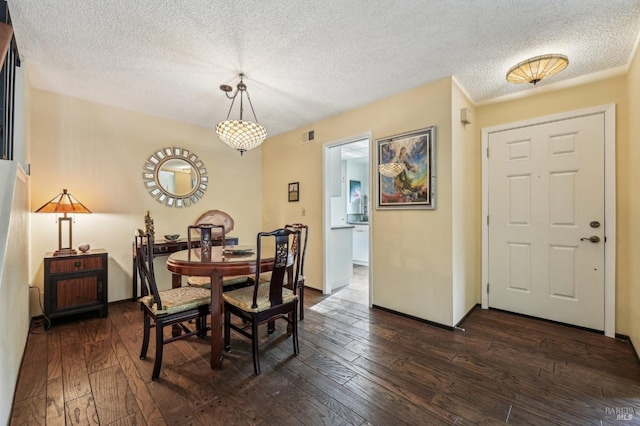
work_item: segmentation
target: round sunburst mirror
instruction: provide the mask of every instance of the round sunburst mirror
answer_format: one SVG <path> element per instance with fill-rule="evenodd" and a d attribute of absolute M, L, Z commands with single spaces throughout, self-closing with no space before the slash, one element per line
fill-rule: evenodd
<path fill-rule="evenodd" d="M 176 208 L 187 207 L 199 201 L 203 196 L 208 184 L 208 176 L 203 162 L 193 153 L 186 149 L 175 147 L 167 147 L 153 153 L 146 161 L 143 170 L 143 181 L 148 192 L 157 201 L 167 206 Z"/>

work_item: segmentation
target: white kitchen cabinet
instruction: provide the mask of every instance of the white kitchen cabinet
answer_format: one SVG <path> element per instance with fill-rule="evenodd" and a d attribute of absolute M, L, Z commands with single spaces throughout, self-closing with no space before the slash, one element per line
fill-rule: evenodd
<path fill-rule="evenodd" d="M 327 157 L 328 165 L 328 193 L 330 197 L 342 197 L 342 183 L 344 180 L 342 172 L 342 165 L 340 147 L 334 147 L 328 150 L 328 159 Z"/>
<path fill-rule="evenodd" d="M 353 232 L 353 263 L 360 265 L 368 266 L 369 262 L 369 225 L 355 225 Z"/>
<path fill-rule="evenodd" d="M 331 226 L 336 227 L 347 226 L 347 212 L 345 207 L 346 203 L 345 201 L 347 194 L 345 179 L 346 173 L 346 161 L 341 161 L 337 163 L 340 166 L 337 180 L 339 187 L 338 196 L 332 196 L 330 199 L 331 207 Z"/>
<path fill-rule="evenodd" d="M 348 285 L 353 272 L 353 265 L 350 259 L 350 253 L 352 253 L 352 227 L 342 227 L 340 228 L 332 228 L 329 232 L 329 244 L 330 250 L 327 251 L 328 257 L 327 279 L 328 287 L 332 290 Z"/>

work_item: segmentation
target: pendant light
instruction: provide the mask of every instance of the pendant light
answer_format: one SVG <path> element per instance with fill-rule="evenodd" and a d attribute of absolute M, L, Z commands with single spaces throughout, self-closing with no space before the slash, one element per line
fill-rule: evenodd
<path fill-rule="evenodd" d="M 237 85 L 234 93 L 230 95 L 233 89 L 230 85 L 221 85 L 220 88 L 226 94 L 227 98 L 232 100 L 230 108 L 226 119 L 217 124 L 216 128 L 216 132 L 222 141 L 231 147 L 239 151 L 241 155 L 245 152 L 259 146 L 265 139 L 267 135 L 266 129 L 258 123 L 249 95 L 246 84 L 243 83 L 244 74 L 239 74 L 240 81 Z M 255 122 L 249 121 L 243 119 L 244 105 L 244 100 L 245 94 L 254 117 Z M 238 120 L 230 120 L 229 118 L 235 102 L 239 95 L 239 104 L 240 112 Z"/>

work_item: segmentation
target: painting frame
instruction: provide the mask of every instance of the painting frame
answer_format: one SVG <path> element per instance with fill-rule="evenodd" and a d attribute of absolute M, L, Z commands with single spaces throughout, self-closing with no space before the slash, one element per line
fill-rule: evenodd
<path fill-rule="evenodd" d="M 288 184 L 288 201 L 291 202 L 295 202 L 299 201 L 299 194 L 300 196 L 299 187 L 299 182 L 292 182 Z"/>
<path fill-rule="evenodd" d="M 362 194 L 361 181 L 357 180 L 349 180 L 349 202 L 352 203 L 356 202 L 360 199 Z"/>
<path fill-rule="evenodd" d="M 399 209 L 436 209 L 436 173 L 435 126 L 425 128 L 382 138 L 376 140 L 376 169 L 377 177 L 376 181 L 377 201 L 376 210 Z M 382 175 L 380 165 L 389 163 L 396 163 L 403 164 L 402 171 L 395 176 Z"/>

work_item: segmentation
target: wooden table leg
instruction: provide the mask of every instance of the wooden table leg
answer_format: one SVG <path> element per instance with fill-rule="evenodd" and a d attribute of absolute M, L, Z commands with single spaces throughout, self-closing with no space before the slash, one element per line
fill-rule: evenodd
<path fill-rule="evenodd" d="M 182 286 L 182 275 L 176 274 L 172 274 L 172 288 L 177 288 Z"/>
<path fill-rule="evenodd" d="M 218 369 L 222 368 L 223 355 L 222 348 L 222 334 L 223 330 L 222 327 L 223 323 L 222 319 L 223 311 L 222 283 L 221 278 L 217 270 L 214 270 L 211 276 L 211 369 Z"/>

